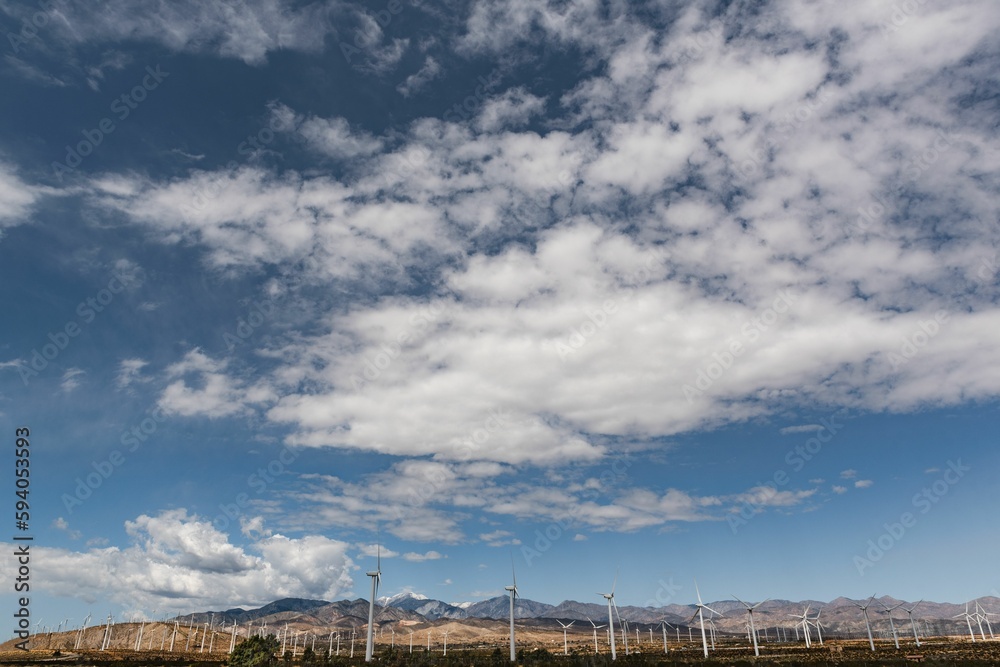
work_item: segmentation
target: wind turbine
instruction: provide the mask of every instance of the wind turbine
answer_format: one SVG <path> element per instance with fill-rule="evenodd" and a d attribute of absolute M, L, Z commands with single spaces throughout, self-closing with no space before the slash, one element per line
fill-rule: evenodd
<path fill-rule="evenodd" d="M 984 629 L 983 631 L 982 621 L 985 617 L 982 613 L 982 611 L 978 600 L 975 600 L 975 605 L 976 605 L 974 617 L 976 619 L 978 627 L 979 628 L 981 637 L 984 642 L 986 641 L 985 634 Z"/>
<path fill-rule="evenodd" d="M 443 656 L 447 656 L 447 637 L 449 633 L 450 632 L 447 631 L 443 632 L 443 639 L 444 643 L 443 648 Z"/>
<path fill-rule="evenodd" d="M 593 633 L 595 645 L 595 653 L 596 655 L 599 651 L 598 645 L 597 630 L 607 626 L 601 625 L 596 625 L 588 616 L 588 620 L 593 627 Z"/>
<path fill-rule="evenodd" d="M 809 610 L 809 606 L 807 606 L 802 615 L 789 614 L 793 617 L 801 619 L 802 628 L 805 640 L 805 644 L 806 648 L 811 648 L 811 643 L 808 619 L 807 615 Z"/>
<path fill-rule="evenodd" d="M 700 591 L 695 580 L 696 595 L 698 600 L 696 613 L 689 619 L 688 624 L 697 616 L 699 619 L 703 645 L 703 651 L 706 658 L 708 657 L 708 644 L 706 636 L 703 610 L 707 610 L 715 614 L 723 615 L 712 609 L 703 603 L 700 595 Z"/>
<path fill-rule="evenodd" d="M 665 655 L 669 653 L 668 649 L 667 640 L 667 631 L 666 629 L 669 624 L 665 621 L 661 621 L 662 632 L 663 638 L 663 643 Z M 673 625 L 669 627 L 674 627 Z"/>
<path fill-rule="evenodd" d="M 813 626 L 817 629 L 817 633 L 820 645 L 823 645 L 823 640 L 821 630 L 821 625 L 819 621 L 820 616 L 822 611 L 822 606 L 816 616 L 811 621 Z"/>
<path fill-rule="evenodd" d="M 881 601 L 879 603 L 887 614 L 889 618 L 896 651 L 900 649 L 898 636 L 891 612 L 902 605 L 904 603 L 900 603 L 890 608 Z"/>
<path fill-rule="evenodd" d="M 617 614 L 617 607 L 614 601 L 614 593 L 617 577 L 617 571 L 616 573 L 610 593 L 597 593 L 607 599 L 609 619 L 609 639 L 611 651 L 611 657 L 613 661 L 616 660 L 616 647 L 615 642 L 614 619 L 612 613 L 612 606 Z"/>
<path fill-rule="evenodd" d="M 966 603 L 966 611 L 955 616 L 952 618 L 958 618 L 964 616 L 967 622 L 970 635 L 972 642 L 975 643 L 976 641 L 974 632 L 971 625 L 971 616 L 968 612 L 968 603 Z"/>
<path fill-rule="evenodd" d="M 754 605 L 751 605 L 743 601 L 734 595 L 734 598 L 746 607 L 749 619 L 750 631 L 752 638 L 755 656 L 759 657 L 759 651 L 753 613 L 756 608 L 768 600 L 766 599 Z"/>
<path fill-rule="evenodd" d="M 373 647 L 374 639 L 373 635 L 374 625 L 374 608 L 377 591 L 381 579 L 380 562 L 380 544 L 377 540 L 377 567 L 375 571 L 371 571 L 366 573 L 372 580 L 370 604 L 368 622 L 365 661 L 371 663 L 373 656 Z"/>
<path fill-rule="evenodd" d="M 977 608 L 977 612 L 981 613 L 982 619 L 986 621 L 989 632 L 991 636 L 991 639 L 996 639 L 992 629 L 992 625 L 989 618 L 990 613 L 985 611 L 985 608 L 981 606 L 977 599 L 976 604 Z M 984 640 L 985 642 L 985 635 Z"/>
<path fill-rule="evenodd" d="M 864 605 L 854 602 L 853 604 L 861 609 L 865 619 L 867 632 L 869 640 L 871 651 L 875 651 L 874 643 L 867 609 L 875 598 L 874 593 Z"/>
<path fill-rule="evenodd" d="M 920 645 L 919 638 L 915 623 L 912 615 L 915 608 L 923 601 L 921 600 L 916 603 L 909 609 L 905 608 L 904 607 L 904 611 L 908 614 L 916 645 L 918 648 Z"/>
<path fill-rule="evenodd" d="M 514 568 L 513 557 L 511 553 L 512 577 L 512 585 L 504 587 L 510 594 L 510 610 L 509 614 L 510 636 L 510 662 L 516 662 L 516 645 L 514 621 L 515 609 L 515 599 L 518 595 L 516 583 L 516 574 Z"/>
<path fill-rule="evenodd" d="M 562 622 L 557 619 L 557 621 L 564 630 L 564 655 L 568 655 L 568 649 L 567 632 L 568 628 L 572 626 L 576 621 L 571 621 L 568 625 L 564 625 Z"/>

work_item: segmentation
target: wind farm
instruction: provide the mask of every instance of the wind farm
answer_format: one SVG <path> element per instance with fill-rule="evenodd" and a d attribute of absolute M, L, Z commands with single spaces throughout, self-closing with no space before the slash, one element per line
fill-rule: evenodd
<path fill-rule="evenodd" d="M 380 553 L 376 551 L 376 568 L 365 573 L 372 580 L 372 598 L 333 602 L 287 598 L 253 610 L 201 611 L 171 618 L 114 618 L 112 614 L 90 625 L 91 614 L 75 628 L 66 619 L 53 628 L 40 626 L 21 650 L 14 650 L 15 639 L 0 647 L 0 661 L 20 663 L 56 658 L 108 663 L 165 660 L 226 662 L 237 646 L 253 637 L 272 637 L 280 648 L 274 658 L 301 664 L 426 663 L 459 659 L 464 664 L 584 664 L 608 664 L 641 658 L 647 664 L 703 664 L 747 660 L 846 665 L 913 660 L 942 661 L 952 664 L 995 664 L 1000 654 L 989 616 L 1000 607 L 1000 597 L 986 597 L 963 603 L 908 602 L 874 594 L 862 602 L 841 598 L 828 602 L 765 599 L 752 605 L 736 596 L 706 603 L 695 583 L 695 602 L 654 607 L 618 607 L 615 597 L 617 574 L 602 604 L 571 601 L 550 605 L 521 598 L 514 573 L 505 595 L 465 607 L 441 602 L 437 612 L 424 615 L 405 607 L 418 597 L 410 593 L 376 598 L 382 575 Z M 901 608 L 907 615 L 912 636 L 899 634 L 892 612 Z M 609 614 L 609 624 L 596 624 L 590 616 L 602 609 Z M 868 616 L 872 604 L 882 608 L 878 617 Z M 508 615 L 487 613 L 505 607 Z M 408 640 L 395 641 L 398 633 Z"/>

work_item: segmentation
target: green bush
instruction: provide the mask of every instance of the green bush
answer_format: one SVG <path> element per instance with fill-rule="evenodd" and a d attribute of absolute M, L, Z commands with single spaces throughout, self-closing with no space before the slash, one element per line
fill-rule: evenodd
<path fill-rule="evenodd" d="M 229 662 L 230 667 L 262 667 L 276 663 L 275 654 L 280 648 L 278 641 L 272 634 L 267 637 L 254 636 L 236 646 L 230 657 Z"/>

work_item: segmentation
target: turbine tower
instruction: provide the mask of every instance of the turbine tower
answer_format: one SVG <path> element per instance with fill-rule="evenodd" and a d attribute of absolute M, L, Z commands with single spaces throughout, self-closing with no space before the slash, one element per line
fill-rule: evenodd
<path fill-rule="evenodd" d="M 607 626 L 601 625 L 597 625 L 588 617 L 587 619 L 593 627 L 593 633 L 595 645 L 595 654 L 599 653 L 597 630 Z"/>
<path fill-rule="evenodd" d="M 373 658 L 373 645 L 374 639 L 373 635 L 374 623 L 374 606 L 378 587 L 380 583 L 381 576 L 380 565 L 380 544 L 377 543 L 377 567 L 375 571 L 370 571 L 366 573 L 372 580 L 370 604 L 368 622 L 365 662 L 371 662 Z"/>
<path fill-rule="evenodd" d="M 750 631 L 752 638 L 755 656 L 759 657 L 759 651 L 753 613 L 756 608 L 768 600 L 767 599 L 751 606 L 751 605 L 743 601 L 734 595 L 734 598 L 746 607 L 749 619 Z"/>
<path fill-rule="evenodd" d="M 809 624 L 807 615 L 809 610 L 809 606 L 807 606 L 802 615 L 789 614 L 793 617 L 801 619 L 801 623 L 805 641 L 806 648 L 811 648 L 811 642 L 809 628 Z M 799 626 L 797 622 L 795 626 Z"/>
<path fill-rule="evenodd" d="M 695 580 L 696 595 L 698 600 L 696 613 L 689 619 L 688 623 L 692 622 L 696 616 L 699 620 L 703 644 L 704 657 L 708 658 L 708 644 L 706 636 L 703 610 L 707 610 L 722 617 L 722 614 L 712 609 L 703 603 L 700 595 L 700 591 Z"/>
<path fill-rule="evenodd" d="M 972 616 L 968 612 L 968 603 L 966 603 L 966 611 L 955 616 L 952 618 L 957 618 L 964 617 L 967 622 L 970 635 L 972 642 L 975 643 L 976 641 L 974 632 L 971 625 L 971 620 Z"/>
<path fill-rule="evenodd" d="M 820 645 L 823 645 L 823 641 L 821 629 L 821 625 L 819 620 L 822 612 L 822 606 L 816 616 L 812 620 L 812 625 L 816 628 L 819 641 Z"/>
<path fill-rule="evenodd" d="M 881 601 L 878 603 L 883 607 L 884 611 L 888 615 L 896 650 L 900 649 L 898 636 L 891 612 L 896 609 L 902 606 L 902 602 L 890 608 Z"/>
<path fill-rule="evenodd" d="M 568 655 L 568 649 L 567 632 L 568 628 L 572 626 L 576 621 L 572 621 L 567 625 L 563 624 L 562 622 L 557 619 L 557 621 L 564 630 L 564 655 Z"/>
<path fill-rule="evenodd" d="M 853 604 L 862 610 L 865 619 L 867 632 L 871 650 L 874 652 L 875 648 L 867 609 L 875 598 L 874 593 L 864 605 L 856 602 Z"/>
<path fill-rule="evenodd" d="M 597 593 L 607 599 L 609 620 L 609 640 L 611 651 L 611 660 L 616 660 L 615 632 L 614 627 L 614 619 L 612 613 L 612 606 L 617 613 L 616 603 L 614 601 L 614 593 L 617 577 L 617 571 L 616 573 L 610 593 Z"/>
<path fill-rule="evenodd" d="M 510 637 L 510 662 L 516 662 L 516 647 L 514 622 L 515 614 L 515 599 L 518 595 L 516 583 L 516 574 L 514 568 L 513 556 L 511 554 L 512 574 L 512 585 L 504 587 L 510 594 L 510 609 L 509 613 Z"/>
<path fill-rule="evenodd" d="M 904 607 L 904 611 L 908 614 L 915 641 L 916 646 L 920 648 L 920 643 L 918 634 L 914 620 L 912 615 L 915 608 L 923 601 L 921 600 L 908 609 Z"/>

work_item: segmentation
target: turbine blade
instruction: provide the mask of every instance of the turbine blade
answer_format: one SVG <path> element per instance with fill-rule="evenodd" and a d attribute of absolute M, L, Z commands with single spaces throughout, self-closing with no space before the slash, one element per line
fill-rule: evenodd
<path fill-rule="evenodd" d="M 611 590 L 611 594 L 613 597 L 615 589 L 617 578 L 619 572 L 616 568 L 616 573 L 613 581 L 613 585 Z"/>

